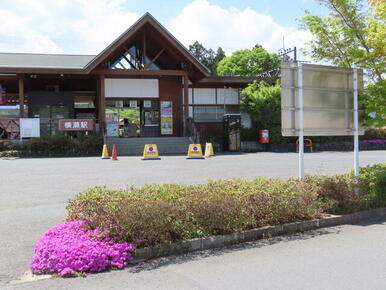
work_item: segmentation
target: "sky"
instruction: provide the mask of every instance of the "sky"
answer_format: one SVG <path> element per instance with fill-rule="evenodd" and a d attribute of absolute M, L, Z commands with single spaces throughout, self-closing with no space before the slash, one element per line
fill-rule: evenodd
<path fill-rule="evenodd" d="M 155 1 L 145 0 L 141 1 L 123 0 L 1 0 L 0 13 L 0 52 L 91 54 L 97 54 L 102 50 L 146 12 L 150 12 L 158 20 L 179 40 L 187 47 L 197 40 L 208 48 L 216 49 L 220 46 L 224 49 L 227 55 L 238 49 L 252 48 L 256 43 L 260 44 L 270 52 L 275 52 L 283 46 L 283 35 L 285 48 L 296 46 L 301 49 L 312 37 L 309 32 L 300 30 L 296 19 L 304 15 L 305 9 L 322 16 L 325 12 L 315 0 L 163 0 Z"/>

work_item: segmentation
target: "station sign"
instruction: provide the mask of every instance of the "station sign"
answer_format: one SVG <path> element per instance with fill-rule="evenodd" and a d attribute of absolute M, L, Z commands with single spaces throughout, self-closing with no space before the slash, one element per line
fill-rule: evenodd
<path fill-rule="evenodd" d="M 62 131 L 90 131 L 94 130 L 94 120 L 90 119 L 63 119 L 59 120 L 59 130 Z"/>

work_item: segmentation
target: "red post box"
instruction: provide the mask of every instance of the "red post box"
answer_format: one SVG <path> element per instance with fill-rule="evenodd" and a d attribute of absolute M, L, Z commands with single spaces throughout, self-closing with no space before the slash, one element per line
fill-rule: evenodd
<path fill-rule="evenodd" d="M 259 130 L 259 143 L 266 144 L 270 143 L 269 142 L 269 130 Z"/>

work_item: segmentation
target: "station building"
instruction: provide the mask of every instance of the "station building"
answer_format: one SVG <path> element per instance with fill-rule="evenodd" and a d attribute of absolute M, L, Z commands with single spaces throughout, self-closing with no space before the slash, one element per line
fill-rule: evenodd
<path fill-rule="evenodd" d="M 201 132 L 217 126 L 221 126 L 224 114 L 240 114 L 240 90 L 245 87 L 254 80 L 260 80 L 264 78 L 252 77 L 210 76 L 210 72 L 169 32 L 151 14 L 147 13 L 101 52 L 97 55 L 72 55 L 13 53 L 0 53 L 0 130 L 1 138 L 18 138 L 18 130 L 19 118 L 40 118 L 40 126 L 41 134 L 57 134 L 67 130 L 75 130 L 80 128 L 78 120 L 86 120 L 92 123 L 92 129 L 104 132 L 107 137 L 174 137 L 189 136 L 194 126 L 199 127 Z M 60 124 L 60 120 L 68 120 L 65 124 Z M 264 81 L 273 82 L 272 78 Z"/>

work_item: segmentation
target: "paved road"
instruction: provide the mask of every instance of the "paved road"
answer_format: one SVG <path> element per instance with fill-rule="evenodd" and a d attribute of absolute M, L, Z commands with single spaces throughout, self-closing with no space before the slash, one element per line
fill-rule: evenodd
<path fill-rule="evenodd" d="M 62 221 L 65 217 L 65 206 L 68 199 L 74 197 L 76 193 L 91 186 L 98 185 L 105 185 L 116 188 L 121 188 L 130 185 L 140 185 L 151 182 L 168 182 L 191 183 L 204 182 L 210 179 L 264 176 L 269 177 L 289 177 L 297 175 L 297 155 L 293 153 L 257 153 L 255 154 L 225 155 L 208 160 L 186 160 L 181 156 L 173 156 L 163 157 L 161 161 L 142 161 L 137 157 L 123 157 L 117 162 L 95 158 L 68 158 L 0 160 L 0 286 L 18 277 L 28 268 L 29 262 L 33 254 L 33 246 L 41 235 L 50 227 Z M 332 152 L 306 154 L 305 161 L 306 172 L 311 174 L 332 174 L 345 172 L 353 166 L 352 153 Z M 366 151 L 361 153 L 361 166 L 381 162 L 386 162 L 386 151 Z"/>
<path fill-rule="evenodd" d="M 287 289 L 334 289 L 367 290 L 386 289 L 386 220 L 353 226 L 349 225 L 312 231 L 302 234 L 274 238 L 216 250 L 188 254 L 183 256 L 158 259 L 148 263 L 118 271 L 107 272 L 89 276 L 85 278 L 65 279 L 61 278 L 15 285 L 6 288 L 11 289 L 147 289 L 179 289 Z"/>

